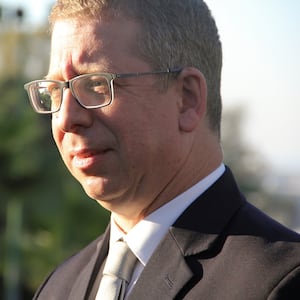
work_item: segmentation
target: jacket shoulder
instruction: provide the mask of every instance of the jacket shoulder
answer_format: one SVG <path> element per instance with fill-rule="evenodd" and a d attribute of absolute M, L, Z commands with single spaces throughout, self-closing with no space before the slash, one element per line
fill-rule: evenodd
<path fill-rule="evenodd" d="M 41 285 L 38 290 L 37 290 L 33 299 L 53 299 L 54 295 L 58 295 L 61 297 L 65 294 L 66 300 L 70 292 L 79 274 L 82 270 L 88 263 L 96 255 L 98 246 L 103 240 L 103 234 L 95 240 L 89 244 L 79 252 L 73 255 L 67 259 L 51 272 Z"/>

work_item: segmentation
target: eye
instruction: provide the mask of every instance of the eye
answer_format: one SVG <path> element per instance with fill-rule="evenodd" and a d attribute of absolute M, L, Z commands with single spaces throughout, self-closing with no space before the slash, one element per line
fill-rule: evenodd
<path fill-rule="evenodd" d="M 109 89 L 108 84 L 105 78 L 98 76 L 94 76 L 88 79 L 87 79 L 84 85 L 84 87 L 87 92 L 99 94 L 107 94 Z"/>
<path fill-rule="evenodd" d="M 110 101 L 110 87 L 106 77 L 102 76 L 98 74 L 88 74 L 90 75 L 80 76 L 72 81 L 72 86 L 74 95 L 82 105 L 90 107 L 94 107 L 105 104 Z"/>
<path fill-rule="evenodd" d="M 59 93 L 60 95 L 60 87 L 57 85 L 53 83 L 51 84 L 49 84 L 47 88 L 48 92 L 51 96 L 52 97 L 56 97 Z"/>

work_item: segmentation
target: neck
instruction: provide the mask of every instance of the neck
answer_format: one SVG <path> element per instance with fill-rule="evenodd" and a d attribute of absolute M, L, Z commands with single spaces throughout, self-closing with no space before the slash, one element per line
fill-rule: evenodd
<path fill-rule="evenodd" d="M 193 141 L 194 143 L 182 164 L 169 180 L 152 199 L 131 199 L 125 202 L 124 199 L 120 199 L 113 207 L 107 208 L 112 212 L 114 220 L 122 232 L 127 233 L 141 220 L 162 206 L 176 197 L 207 176 L 217 168 L 219 167 L 223 159 L 223 154 L 218 137 L 212 135 L 208 135 Z"/>

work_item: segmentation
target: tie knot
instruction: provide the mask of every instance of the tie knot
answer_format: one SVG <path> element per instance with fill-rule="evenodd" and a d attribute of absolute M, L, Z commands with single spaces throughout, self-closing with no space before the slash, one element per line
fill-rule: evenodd
<path fill-rule="evenodd" d="M 129 282 L 130 280 L 133 269 L 136 262 L 136 258 L 128 246 L 125 241 L 118 241 L 111 245 L 105 265 L 103 272 L 103 274 L 114 276 L 120 278 Z"/>

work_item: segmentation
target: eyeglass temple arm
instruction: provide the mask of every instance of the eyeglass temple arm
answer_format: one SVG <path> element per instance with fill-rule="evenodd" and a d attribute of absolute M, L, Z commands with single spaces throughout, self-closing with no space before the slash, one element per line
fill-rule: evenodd
<path fill-rule="evenodd" d="M 135 77 L 151 75 L 155 75 L 171 73 L 177 73 L 181 72 L 183 68 L 181 67 L 177 67 L 179 68 L 168 68 L 167 70 L 163 71 L 159 71 L 145 72 L 129 73 L 115 74 L 114 79 L 117 78 L 122 78 Z"/>

